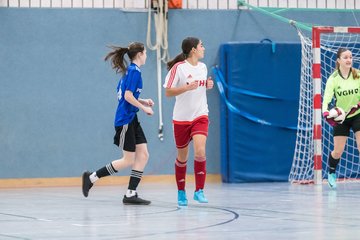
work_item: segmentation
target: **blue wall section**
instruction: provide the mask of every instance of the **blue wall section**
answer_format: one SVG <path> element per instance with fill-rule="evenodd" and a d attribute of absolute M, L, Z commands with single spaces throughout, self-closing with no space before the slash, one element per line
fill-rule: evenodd
<path fill-rule="evenodd" d="M 226 182 L 287 181 L 293 155 L 296 136 L 297 116 L 301 59 L 301 43 L 271 43 L 262 41 L 251 43 L 233 43 L 221 45 L 220 50 L 221 55 L 220 66 L 224 76 L 223 83 L 225 87 L 223 96 L 235 109 L 231 107 L 221 115 L 222 137 L 222 179 Z M 216 81 L 222 80 L 220 75 L 216 75 Z"/>
<path fill-rule="evenodd" d="M 119 77 L 103 59 L 108 50 L 107 44 L 127 45 L 131 41 L 146 41 L 147 12 L 126 12 L 114 9 L 24 9 L 0 8 L 0 174 L 0 178 L 67 177 L 78 176 L 85 169 L 96 169 L 121 156 L 121 152 L 112 144 L 113 130 L 113 117 L 116 105 L 116 96 L 115 89 Z M 258 41 L 264 38 L 269 38 L 275 41 L 299 41 L 296 31 L 288 25 L 252 11 L 208 11 L 174 10 L 169 12 L 169 50 L 172 57 L 179 52 L 182 39 L 187 36 L 199 36 L 206 46 L 206 55 L 204 62 L 210 67 L 218 63 L 218 52 L 220 44 L 233 41 Z M 157 106 L 155 116 L 149 118 L 140 112 L 139 117 L 149 141 L 150 161 L 146 169 L 146 174 L 173 174 L 173 164 L 176 154 L 172 133 L 171 118 L 174 99 L 163 98 L 164 126 L 165 141 L 161 143 L 157 137 L 158 125 Z M 207 152 L 209 173 L 220 173 L 220 100 L 218 92 L 214 90 L 209 92 L 210 120 L 211 121 Z M 317 23 L 323 25 L 353 25 L 358 14 L 353 15 L 345 13 L 289 12 L 281 13 L 298 21 Z M 143 68 L 144 86 L 143 97 L 151 97 L 157 102 L 157 93 L 155 53 L 148 50 L 148 62 Z M 129 171 L 122 171 L 120 175 L 127 175 Z M 167 72 L 163 65 L 163 78 Z M 190 160 L 189 173 L 192 168 Z"/>

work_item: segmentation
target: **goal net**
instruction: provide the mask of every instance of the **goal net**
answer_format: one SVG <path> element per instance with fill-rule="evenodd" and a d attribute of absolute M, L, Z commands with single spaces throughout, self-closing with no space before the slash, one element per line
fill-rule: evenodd
<path fill-rule="evenodd" d="M 301 40 L 302 50 L 300 94 L 299 104 L 298 125 L 296 143 L 292 167 L 289 176 L 289 181 L 295 183 L 310 183 L 321 184 L 324 178 L 327 178 L 328 167 L 328 156 L 333 149 L 332 128 L 322 117 L 321 107 L 322 101 L 322 93 L 324 92 L 326 80 L 335 69 L 337 50 L 341 47 L 352 51 L 353 59 L 353 67 L 359 69 L 360 57 L 360 28 L 354 27 L 313 27 L 311 37 L 298 30 L 298 34 Z M 359 154 L 352 130 L 351 134 L 347 141 L 346 147 L 336 170 L 336 174 L 339 180 L 351 180 L 360 178 L 360 171 Z"/>

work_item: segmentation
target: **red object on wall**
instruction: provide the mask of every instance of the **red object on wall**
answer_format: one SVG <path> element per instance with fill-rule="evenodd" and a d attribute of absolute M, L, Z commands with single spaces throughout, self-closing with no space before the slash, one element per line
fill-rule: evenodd
<path fill-rule="evenodd" d="M 182 7 L 182 0 L 168 0 L 168 8 L 171 9 L 181 9 Z"/>

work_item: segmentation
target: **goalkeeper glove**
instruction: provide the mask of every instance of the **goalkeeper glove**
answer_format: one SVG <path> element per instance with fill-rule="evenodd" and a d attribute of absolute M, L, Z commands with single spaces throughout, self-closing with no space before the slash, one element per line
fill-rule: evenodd
<path fill-rule="evenodd" d="M 334 117 L 329 116 L 329 111 L 325 111 L 323 114 L 323 116 L 328 123 L 332 126 L 333 126 L 333 127 L 338 125 L 338 124 L 334 119 Z"/>
<path fill-rule="evenodd" d="M 360 102 L 358 103 L 351 108 L 347 114 L 348 115 L 350 115 L 356 112 L 360 107 Z"/>

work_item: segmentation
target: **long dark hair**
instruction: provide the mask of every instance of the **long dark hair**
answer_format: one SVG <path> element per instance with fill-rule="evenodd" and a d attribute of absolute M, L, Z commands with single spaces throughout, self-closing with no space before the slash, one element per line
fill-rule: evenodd
<path fill-rule="evenodd" d="M 193 37 L 186 37 L 182 42 L 182 52 L 179 54 L 172 60 L 168 62 L 167 63 L 167 69 L 169 70 L 178 62 L 183 61 L 187 58 L 188 58 L 192 48 L 196 48 L 200 41 L 200 39 Z"/>
<path fill-rule="evenodd" d="M 358 75 L 358 70 L 352 67 L 351 70 L 352 74 L 354 79 L 356 79 L 360 78 L 359 73 Z M 344 52 L 349 50 L 345 48 L 339 48 L 337 52 L 337 59 L 340 59 L 341 55 Z M 336 62 L 336 68 L 339 72 L 340 65 L 337 60 Z"/>
<path fill-rule="evenodd" d="M 128 45 L 128 47 L 124 47 L 114 46 L 112 45 L 108 47 L 114 50 L 107 54 L 105 58 L 103 59 L 106 61 L 110 59 L 112 66 L 112 68 L 116 70 L 116 73 L 125 73 L 127 68 L 127 63 L 124 57 L 126 52 L 131 62 L 133 60 L 137 54 L 137 53 L 142 52 L 145 50 L 144 44 L 139 42 L 134 42 Z"/>

